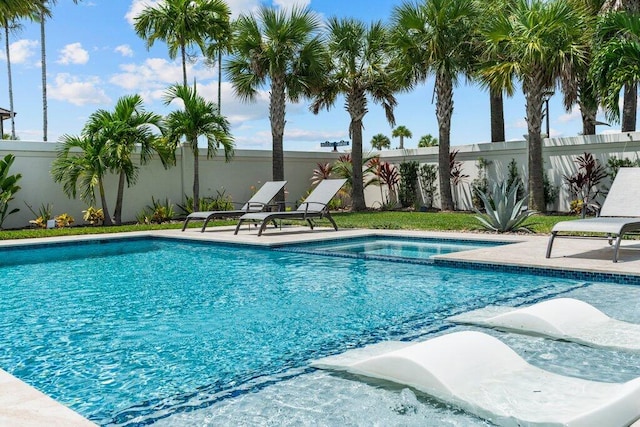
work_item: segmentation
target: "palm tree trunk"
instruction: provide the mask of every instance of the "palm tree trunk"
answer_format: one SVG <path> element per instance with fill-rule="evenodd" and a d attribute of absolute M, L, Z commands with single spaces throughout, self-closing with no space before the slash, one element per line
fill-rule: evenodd
<path fill-rule="evenodd" d="M 500 142 L 505 141 L 504 109 L 503 96 L 502 90 L 496 90 L 491 87 L 490 92 L 491 137 L 491 142 Z"/>
<path fill-rule="evenodd" d="M 363 144 L 363 138 L 362 133 L 363 127 L 362 122 L 363 118 L 367 111 L 367 102 L 365 93 L 361 90 L 354 90 L 348 94 L 346 103 L 351 118 L 349 131 L 352 142 L 352 150 L 351 154 L 352 168 L 351 196 L 352 200 L 352 211 L 362 211 L 366 209 L 366 204 L 364 196 L 363 171 L 362 172 L 363 156 L 362 150 Z M 400 144 L 402 148 L 402 136 L 400 136 Z"/>
<path fill-rule="evenodd" d="M 581 114 L 582 118 L 583 130 L 582 135 L 595 135 L 596 131 L 596 115 L 597 111 L 585 107 L 581 107 Z"/>
<path fill-rule="evenodd" d="M 121 225 L 121 217 L 123 201 L 123 196 L 125 180 L 126 177 L 124 171 L 120 171 L 119 178 L 117 194 L 116 203 L 114 210 L 114 221 L 116 225 Z"/>
<path fill-rule="evenodd" d="M 529 208 L 535 210 L 542 212 L 546 212 L 546 206 L 544 200 L 543 175 L 542 138 L 541 136 L 542 116 L 542 111 L 544 87 L 541 80 L 542 71 L 535 73 L 533 78 L 526 79 L 523 83 L 523 89 L 526 100 L 526 106 L 528 133 L 528 170 Z"/>
<path fill-rule="evenodd" d="M 222 70 L 222 51 L 218 49 L 218 114 L 221 115 L 221 90 Z"/>
<path fill-rule="evenodd" d="M 274 181 L 280 181 L 284 180 L 284 164 L 283 141 L 283 137 L 285 125 L 285 109 L 286 105 L 285 96 L 285 79 L 283 75 L 277 75 L 272 78 L 270 101 L 270 120 L 272 136 L 272 177 Z M 276 197 L 276 202 L 283 204 L 285 201 L 284 188 Z"/>
<path fill-rule="evenodd" d="M 193 148 L 194 164 L 194 170 L 193 193 L 193 211 L 195 212 L 199 210 L 199 152 L 197 144 L 197 138 L 190 143 Z"/>
<path fill-rule="evenodd" d="M 401 135 L 399 137 L 399 149 L 404 149 L 404 137 L 405 136 Z"/>
<path fill-rule="evenodd" d="M 623 108 L 622 123 L 621 128 L 622 132 L 634 132 L 636 129 L 637 103 L 637 83 L 635 82 L 630 84 L 626 84 L 624 88 Z"/>
<path fill-rule="evenodd" d="M 46 47 L 45 24 L 45 16 L 43 11 L 40 14 L 41 48 L 41 65 L 42 87 L 43 115 L 43 141 L 47 142 L 48 124 L 48 110 L 47 95 L 46 56 Z M 106 217 L 106 211 L 105 213 L 105 219 Z"/>
<path fill-rule="evenodd" d="M 181 57 L 182 61 L 183 79 L 183 83 L 185 87 L 188 85 L 187 77 L 186 64 L 186 46 L 183 44 L 181 44 Z"/>
<path fill-rule="evenodd" d="M 107 204 L 102 178 L 99 178 L 98 183 L 101 202 L 104 218 L 103 224 L 108 226 L 113 225 L 108 209 Z"/>
<path fill-rule="evenodd" d="M 14 141 L 16 138 L 15 128 L 14 109 L 14 105 L 13 92 L 12 81 L 11 62 L 10 58 L 9 31 L 9 22 L 5 22 L 5 37 L 6 53 L 8 73 L 8 83 L 9 101 L 10 109 L 11 131 L 11 137 Z M 0 139 L 4 139 L 4 135 L 0 135 Z"/>
<path fill-rule="evenodd" d="M 453 85 L 450 77 L 439 71 L 436 76 L 435 86 L 436 94 L 436 113 L 439 129 L 439 153 L 438 157 L 439 169 L 439 180 L 441 199 L 441 209 L 445 211 L 449 211 L 454 210 L 452 194 L 450 174 L 451 173 L 449 151 L 450 153 L 450 136 L 451 118 L 453 110 Z"/>

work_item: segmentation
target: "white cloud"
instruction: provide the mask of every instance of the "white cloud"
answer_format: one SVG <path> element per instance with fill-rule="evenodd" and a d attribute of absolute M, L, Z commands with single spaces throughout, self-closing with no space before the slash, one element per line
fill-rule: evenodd
<path fill-rule="evenodd" d="M 9 49 L 10 49 L 11 61 L 12 64 L 19 64 L 28 62 L 30 58 L 36 54 L 36 50 L 40 43 L 36 40 L 21 39 L 15 42 L 11 43 Z M 0 54 L 0 58 L 6 61 L 6 54 L 4 50 Z"/>
<path fill-rule="evenodd" d="M 507 126 L 508 128 L 523 129 L 527 129 L 528 127 L 526 119 L 525 120 L 524 118 L 519 120 L 514 123 L 510 124 Z"/>
<path fill-rule="evenodd" d="M 98 77 L 90 77 L 84 80 L 66 73 L 60 73 L 55 76 L 54 85 L 47 85 L 48 94 L 50 98 L 71 103 L 77 106 L 107 104 L 112 101 L 99 86 L 102 83 Z"/>
<path fill-rule="evenodd" d="M 569 113 L 562 114 L 558 119 L 559 122 L 563 123 L 574 122 L 572 121 L 582 120 L 582 117 L 580 109 L 576 106 L 574 106 Z"/>
<path fill-rule="evenodd" d="M 294 7 L 304 8 L 310 5 L 310 0 L 273 0 L 273 5 L 280 8 L 287 9 L 291 9 Z"/>
<path fill-rule="evenodd" d="M 182 65 L 178 62 L 170 62 L 165 59 L 159 58 L 150 58 L 141 64 L 121 64 L 120 69 L 124 72 L 111 76 L 110 83 L 131 91 L 142 92 L 147 92 L 156 90 L 178 82 L 182 82 Z M 216 76 L 214 69 L 203 67 L 197 67 L 197 64 L 187 64 L 187 74 L 190 81 L 192 82 L 194 78 L 198 81 L 210 79 Z"/>
<path fill-rule="evenodd" d="M 132 25 L 133 25 L 137 16 L 147 7 L 152 7 L 159 3 L 159 0 L 132 0 L 131 4 L 128 11 L 125 15 L 125 19 Z"/>
<path fill-rule="evenodd" d="M 115 48 L 115 52 L 120 53 L 122 56 L 127 57 L 133 57 L 134 53 L 130 46 L 127 44 L 123 44 L 125 45 L 120 45 Z"/>
<path fill-rule="evenodd" d="M 86 64 L 89 59 L 89 52 L 82 48 L 82 44 L 78 42 L 76 43 L 68 44 L 60 51 L 60 55 L 57 63 L 66 65 L 71 64 Z"/>

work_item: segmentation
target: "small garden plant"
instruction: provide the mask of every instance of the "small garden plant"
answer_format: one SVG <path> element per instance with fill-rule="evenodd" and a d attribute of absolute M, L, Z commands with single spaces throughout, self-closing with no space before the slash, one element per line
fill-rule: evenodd
<path fill-rule="evenodd" d="M 474 209 L 477 214 L 475 217 L 483 228 L 500 233 L 521 231 L 532 232 L 530 228 L 523 225 L 528 218 L 536 212 L 522 209 L 527 197 L 517 198 L 519 184 L 509 186 L 507 182 L 503 182 L 499 185 L 494 185 L 491 191 L 486 193 L 478 192 L 478 195 L 483 202 L 485 211 L 483 215 L 478 209 Z"/>

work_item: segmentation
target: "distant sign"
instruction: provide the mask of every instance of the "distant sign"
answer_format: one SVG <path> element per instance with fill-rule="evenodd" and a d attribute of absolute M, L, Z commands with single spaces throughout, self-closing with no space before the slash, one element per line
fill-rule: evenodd
<path fill-rule="evenodd" d="M 340 146 L 347 146 L 351 143 L 349 141 L 341 140 L 339 141 L 332 141 L 334 142 L 328 141 L 323 142 L 319 145 L 322 147 L 333 147 L 333 151 L 337 151 L 337 147 Z"/>

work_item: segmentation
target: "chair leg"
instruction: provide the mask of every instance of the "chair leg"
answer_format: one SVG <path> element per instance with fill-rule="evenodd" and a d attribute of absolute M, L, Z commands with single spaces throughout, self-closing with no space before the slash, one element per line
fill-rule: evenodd
<path fill-rule="evenodd" d="M 240 228 L 243 222 L 243 220 L 241 219 L 239 219 L 238 223 L 234 232 L 234 235 L 237 235 Z"/>
<path fill-rule="evenodd" d="M 307 218 L 306 220 L 309 225 L 312 231 L 314 229 L 314 225 L 311 219 Z"/>
<path fill-rule="evenodd" d="M 338 227 L 336 223 L 330 214 L 327 213 L 325 216 L 331 223 L 336 231 L 338 231 Z"/>
<path fill-rule="evenodd" d="M 261 236 L 264 231 L 269 223 L 271 221 L 269 220 L 263 220 L 261 224 L 258 232 L 258 236 Z"/>
<path fill-rule="evenodd" d="M 201 229 L 202 234 L 205 230 L 208 223 L 212 218 L 208 217 L 209 218 L 206 218 Z"/>
<path fill-rule="evenodd" d="M 552 232 L 552 233 L 549 240 L 546 253 L 546 258 L 550 258 L 551 253 L 554 240 L 556 236 L 557 232 Z"/>
<path fill-rule="evenodd" d="M 618 254 L 621 241 L 622 237 L 622 234 L 618 235 L 615 241 L 614 251 L 613 260 L 614 263 L 617 263 L 618 259 Z"/>
<path fill-rule="evenodd" d="M 188 224 L 190 220 L 190 218 L 186 218 L 183 224 L 182 231 L 184 232 L 187 227 Z"/>

